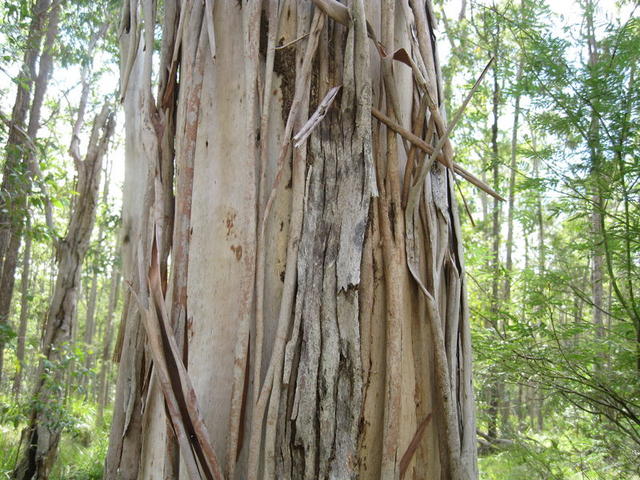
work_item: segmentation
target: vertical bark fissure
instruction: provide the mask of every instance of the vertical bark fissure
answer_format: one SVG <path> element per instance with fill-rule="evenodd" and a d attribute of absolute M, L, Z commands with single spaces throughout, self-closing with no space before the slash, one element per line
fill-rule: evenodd
<path fill-rule="evenodd" d="M 405 181 L 423 183 L 420 195 L 408 193 L 405 217 L 402 180 L 412 139 L 397 140 L 394 126 L 372 132 L 372 104 L 385 107 L 393 122 L 420 137 L 425 129 L 444 152 L 437 160 L 452 165 L 439 87 L 433 16 L 422 3 L 352 1 L 346 5 L 332 1 L 294 2 L 239 3 L 205 2 L 206 12 L 191 4 L 191 13 L 180 13 L 177 29 L 186 31 L 174 44 L 170 73 L 176 71 L 176 59 L 198 54 L 186 39 L 195 24 L 203 23 L 201 35 L 216 40 L 215 59 L 206 54 L 194 168 L 216 175 L 202 179 L 196 171 L 192 187 L 190 266 L 185 274 L 195 333 L 184 336 L 189 348 L 189 368 L 213 445 L 227 450 L 222 469 L 232 478 L 397 478 L 403 457 L 403 477 L 407 478 L 476 478 L 470 340 L 460 233 L 451 178 L 445 168 L 413 149 L 414 164 L 425 174 Z M 144 403 L 145 458 L 134 460 L 143 479 L 171 453 L 159 424 L 167 415 L 150 396 Z M 136 421 L 133 399 L 141 387 L 121 380 L 123 375 L 135 376 L 146 369 L 136 364 L 122 370 L 113 432 L 132 432 Z M 291 136 L 305 125 L 309 109 L 317 107 L 328 90 L 339 85 L 343 88 L 304 141 L 292 148 Z M 195 83 L 182 65 L 176 108 L 180 119 Z M 396 44 L 413 55 L 412 70 L 379 55 Z M 239 238 L 243 248 L 231 244 L 235 259 L 222 247 L 208 249 L 207 239 Z M 133 91 L 139 79 L 135 54 L 122 71 Z M 135 362 L 126 349 L 136 349 L 131 326 L 123 337 L 123 361 Z M 227 189 L 239 176 L 247 179 L 246 191 L 238 194 Z M 239 135 L 232 146 L 217 133 L 236 129 Z M 143 273 L 150 258 L 144 253 L 136 261 Z M 174 135 L 177 143 L 185 141 L 185 130 L 178 127 Z M 221 77 L 231 72 L 245 72 L 242 80 Z M 246 298 L 247 275 L 252 276 L 251 300 Z M 136 292 L 145 291 L 143 278 L 133 285 Z M 252 315 L 244 317 L 245 306 L 253 302 Z M 242 158 L 227 158 L 227 152 L 242 152 Z M 177 273 L 173 253 L 171 279 Z M 384 47 L 374 39 L 379 29 Z M 211 351 L 225 355 L 211 360 Z M 190 194 L 177 188 L 178 198 Z M 197 256 L 207 251 L 214 259 Z M 149 219 L 140 217 L 143 230 Z M 231 291 L 224 283 L 241 287 Z"/>

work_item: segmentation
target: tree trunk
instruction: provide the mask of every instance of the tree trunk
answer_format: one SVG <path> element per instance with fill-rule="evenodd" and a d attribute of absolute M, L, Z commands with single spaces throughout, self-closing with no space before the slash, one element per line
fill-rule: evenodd
<path fill-rule="evenodd" d="M 113 264 L 110 283 L 110 293 L 106 319 L 105 320 L 105 328 L 103 338 L 103 346 L 101 356 L 101 361 L 96 392 L 97 390 L 97 402 L 98 404 L 96 425 L 103 425 L 103 419 L 104 409 L 108 401 L 108 390 L 109 384 L 107 378 L 110 368 L 111 351 L 113 340 L 113 320 L 117 305 L 119 296 L 119 290 L 121 275 L 118 266 Z"/>
<path fill-rule="evenodd" d="M 538 191 L 536 205 L 536 212 L 538 227 L 538 275 L 544 277 L 546 270 L 546 256 L 545 229 L 542 199 L 542 195 Z M 532 424 L 538 431 L 542 431 L 543 427 L 544 417 L 542 413 L 544 404 L 544 396 L 538 388 L 534 387 L 531 400 L 533 407 L 532 418 Z M 539 166 L 540 160 L 537 155 L 533 161 L 533 175 L 535 179 L 540 179 Z M 542 307 L 538 305 L 535 309 L 534 316 L 538 318 L 538 327 L 543 323 Z M 535 149 L 535 136 L 532 140 L 534 151 Z"/>
<path fill-rule="evenodd" d="M 500 300 L 500 243 L 501 231 L 500 227 L 501 205 L 498 199 L 494 197 L 492 209 L 492 228 L 491 232 L 492 246 L 491 262 L 492 282 L 492 289 L 490 309 L 491 318 L 498 335 L 501 327 Z M 491 131 L 492 176 L 494 189 L 499 188 L 500 175 L 499 168 L 500 163 L 499 154 L 498 136 L 499 130 L 498 126 L 499 118 L 500 92 L 497 68 L 497 64 L 494 64 L 492 102 L 493 121 Z M 491 372 L 489 377 L 488 394 L 489 398 L 487 435 L 492 439 L 498 438 L 498 419 L 502 406 L 502 394 L 503 388 L 495 372 Z M 497 40 L 493 51 L 498 55 L 498 45 Z M 495 370 L 495 366 L 491 366 L 491 370 Z M 499 30 L 496 34 L 496 39 L 498 38 Z"/>
<path fill-rule="evenodd" d="M 23 264 L 22 268 L 20 292 L 21 296 L 19 326 L 17 337 L 17 348 L 16 350 L 17 364 L 16 372 L 13 381 L 12 392 L 14 399 L 18 400 L 21 389 L 25 361 L 24 357 L 27 331 L 30 300 L 29 295 L 31 256 L 31 237 L 27 234 L 25 238 L 25 243 L 23 255 Z"/>
<path fill-rule="evenodd" d="M 591 268 L 592 312 L 592 320 L 597 338 L 603 338 L 604 334 L 603 309 L 604 305 L 604 288 L 603 284 L 604 270 L 604 238 L 602 227 L 604 205 L 600 193 L 601 169 L 600 128 L 598 114 L 592 107 L 590 128 L 588 134 L 588 141 L 590 154 L 592 190 L 594 192 L 591 196 L 592 205 L 591 220 L 591 230 L 593 243 Z M 593 23 L 594 5 L 591 1 L 587 1 L 586 6 L 587 38 L 589 56 L 588 65 L 590 69 L 595 69 L 598 61 L 598 48 L 595 36 L 595 28 Z"/>
<path fill-rule="evenodd" d="M 15 182 L 16 177 L 10 173 L 18 173 L 24 151 L 25 145 L 30 139 L 25 135 L 27 117 L 31 101 L 32 87 L 36 77 L 36 64 L 45 30 L 46 21 L 50 0 L 39 0 L 33 5 L 32 18 L 27 39 L 22 68 L 18 78 L 16 97 L 13 107 L 7 143 L 3 177 L 0 216 L 0 261 L 4 262 L 4 257 L 10 241 L 13 220 L 9 214 L 9 193 L 14 193 L 17 186 Z"/>
<path fill-rule="evenodd" d="M 87 152 L 84 160 L 75 157 L 78 176 L 76 189 L 78 193 L 73 204 L 67 234 L 57 245 L 57 278 L 45 325 L 42 343 L 42 357 L 47 360 L 40 362 L 33 396 L 34 404 L 25 436 L 25 445 L 21 459 L 14 473 L 16 480 L 47 479 L 54 460 L 62 429 L 60 421 L 64 416 L 63 405 L 60 398 L 61 384 L 64 378 L 65 367 L 62 361 L 65 357 L 74 323 L 81 267 L 88 248 L 95 217 L 102 161 L 114 128 L 113 118 L 106 103 L 95 119 Z"/>
<path fill-rule="evenodd" d="M 94 271 L 92 274 L 90 290 L 88 295 L 85 322 L 84 340 L 85 350 L 85 358 L 84 367 L 87 371 L 93 368 L 95 355 L 94 339 L 96 331 L 96 306 L 98 295 L 98 272 Z M 108 201 L 110 179 L 107 166 L 106 170 L 102 195 L 102 203 L 106 205 Z M 100 222 L 97 235 L 98 242 L 102 242 L 104 233 L 104 225 Z M 89 379 L 86 375 L 82 380 L 82 384 L 86 390 L 86 396 L 89 397 Z M 96 257 L 96 268 L 100 260 Z M 94 393 L 97 387 L 94 382 L 93 387 Z"/>
<path fill-rule="evenodd" d="M 14 288 L 16 266 L 22 238 L 23 228 L 28 209 L 27 198 L 30 193 L 33 178 L 39 171 L 35 154 L 35 142 L 40 125 L 41 110 L 53 65 L 53 46 L 57 35 L 61 2 L 56 2 L 52 5 L 46 0 L 38 0 L 34 8 L 23 66 L 19 81 L 9 130 L 0 199 L 0 325 L 8 324 Z M 4 354 L 4 340 L 0 337 L 0 382 L 2 377 Z M 24 126 L 28 111 L 29 121 L 25 132 Z M 35 69 L 39 55 L 37 76 Z M 50 225 L 50 214 L 46 215 Z M 33 100 L 29 97 L 33 90 Z"/>
<path fill-rule="evenodd" d="M 512 274 L 513 266 L 513 258 L 512 254 L 513 250 L 514 214 L 515 208 L 515 191 L 516 181 L 517 159 L 518 136 L 520 109 L 520 104 L 521 96 L 519 92 L 515 95 L 514 106 L 514 113 L 512 130 L 511 147 L 510 175 L 509 180 L 508 207 L 506 254 L 505 268 L 507 273 L 505 278 L 504 291 L 505 304 L 510 306 L 511 298 Z M 521 59 L 518 64 L 515 83 L 518 88 L 522 77 L 523 66 L 523 62 Z"/>
<path fill-rule="evenodd" d="M 122 77 L 127 134 L 124 216 L 123 275 L 129 285 L 119 343 L 120 368 L 105 478 L 399 478 L 477 479 L 470 336 L 461 236 L 453 188 L 452 158 L 446 144 L 438 61 L 432 41 L 435 18 L 422 2 L 350 2 L 350 7 L 327 1 L 248 2 L 192 2 L 180 9 L 173 1 L 165 5 L 158 100 L 151 93 L 154 4 L 149 0 L 138 11 L 135 2 L 125 2 L 121 27 Z M 380 54 L 402 48 L 413 56 L 413 69 Z M 173 135 L 177 179 L 163 175 L 170 153 L 167 132 Z M 175 230 L 171 232 L 167 202 L 175 182 Z M 171 272 L 163 270 L 170 247 Z"/>

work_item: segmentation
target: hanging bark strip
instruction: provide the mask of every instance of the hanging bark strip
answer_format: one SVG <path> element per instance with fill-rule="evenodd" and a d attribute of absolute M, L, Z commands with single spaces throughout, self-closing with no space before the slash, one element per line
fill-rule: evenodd
<path fill-rule="evenodd" d="M 293 138 L 294 143 L 294 147 L 299 148 L 306 140 L 319 123 L 323 120 L 341 88 L 341 86 L 337 86 L 330 89 L 313 114 Z"/>
<path fill-rule="evenodd" d="M 224 478 L 214 450 L 209 441 L 209 435 L 201 417 L 195 392 L 181 358 L 180 352 L 173 335 L 165 305 L 165 299 L 162 292 L 157 244 L 157 239 L 154 240 L 151 257 L 152 261 L 148 276 L 150 292 L 150 307 L 145 307 L 142 301 L 136 296 L 144 323 L 150 348 L 169 414 L 169 418 L 172 424 L 191 478 L 204 478 L 214 480 L 220 480 Z"/>

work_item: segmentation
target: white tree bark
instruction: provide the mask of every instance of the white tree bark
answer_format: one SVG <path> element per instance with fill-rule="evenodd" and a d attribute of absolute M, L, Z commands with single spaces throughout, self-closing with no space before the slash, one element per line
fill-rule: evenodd
<path fill-rule="evenodd" d="M 460 229 L 453 189 L 453 164 L 446 136 L 432 13 L 422 2 L 298 1 L 165 3 L 158 98 L 151 93 L 153 20 L 156 13 L 153 0 L 125 2 L 123 18 L 123 89 L 127 127 L 124 276 L 130 287 L 121 337 L 120 375 L 105 478 L 194 478 L 194 469 L 201 478 L 417 478 L 468 479 L 477 478 L 470 336 Z M 176 182 L 162 173 L 175 144 Z M 174 222 L 165 216 L 174 183 L 176 196 Z M 301 130 L 311 133 L 295 146 L 292 137 Z M 148 351 L 142 341 L 141 312 L 149 342 Z M 170 272 L 161 273 L 170 248 Z"/>

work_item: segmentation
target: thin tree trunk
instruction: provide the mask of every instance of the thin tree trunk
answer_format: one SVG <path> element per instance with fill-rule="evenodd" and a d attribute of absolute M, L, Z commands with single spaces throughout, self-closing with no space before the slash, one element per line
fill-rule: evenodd
<path fill-rule="evenodd" d="M 438 60 L 432 43 L 435 18 L 422 2 L 353 2 L 349 6 L 327 2 L 287 1 L 267 4 L 262 16 L 259 3 L 193 2 L 185 10 L 165 9 L 163 40 L 176 55 L 161 55 L 160 72 L 170 75 L 156 99 L 152 96 L 154 11 L 152 1 L 125 2 L 123 10 L 122 75 L 127 135 L 127 169 L 124 210 L 124 276 L 130 288 L 120 339 L 120 368 L 105 478 L 293 478 L 308 479 L 477 478 L 469 322 L 459 222 L 453 187 L 450 150 L 433 152 L 433 145 L 446 143 Z M 166 154 L 161 142 L 170 118 L 161 113 L 175 110 L 176 222 L 170 245 L 172 260 L 166 283 L 162 271 L 165 199 L 174 182 L 159 172 Z M 381 56 L 366 36 L 378 29 L 386 52 L 401 48 L 415 53 L 415 70 Z M 428 155 L 397 139 L 398 124 L 423 139 L 431 120 L 435 137 L 420 141 Z M 402 173 L 410 155 L 417 161 L 409 168 L 406 209 L 401 202 Z M 427 92 L 432 100 L 426 113 L 413 112 L 414 94 L 425 101 Z"/>
<path fill-rule="evenodd" d="M 2 275 L 0 279 L 0 325 L 9 325 L 9 321 L 11 310 L 14 284 L 15 282 L 15 272 L 18 260 L 22 231 L 22 226 L 20 225 L 11 232 L 9 244 L 4 258 Z M 0 339 L 0 385 L 2 381 L 2 373 L 4 365 L 4 337 Z"/>
<path fill-rule="evenodd" d="M 491 317 L 498 334 L 501 328 L 500 301 L 500 249 L 501 231 L 500 227 L 501 205 L 498 199 L 494 197 L 492 209 L 492 228 L 491 232 L 492 244 L 491 269 L 492 275 L 492 294 L 490 308 Z M 500 103 L 500 92 L 497 69 L 497 64 L 494 64 L 493 79 L 492 109 L 493 113 L 493 123 L 491 129 L 491 144 L 493 188 L 499 190 L 500 172 L 500 167 L 498 136 L 499 109 Z M 498 418 L 503 407 L 503 386 L 495 375 L 490 375 L 488 418 L 487 435 L 493 439 L 498 438 Z M 496 40 L 495 52 L 497 56 L 498 45 Z"/>
<path fill-rule="evenodd" d="M 25 54 L 21 71 L 18 77 L 16 97 L 13 107 L 7 143 L 5 148 L 6 154 L 3 176 L 2 190 L 3 194 L 0 198 L 0 257 L 0 273 L 3 269 L 4 257 L 10 241 L 13 219 L 9 216 L 8 199 L 12 198 L 8 193 L 13 193 L 18 186 L 14 182 L 16 177 L 12 173 L 18 173 L 25 147 L 31 139 L 25 135 L 27 116 L 30 107 L 32 87 L 36 77 L 36 65 L 44 35 L 50 0 L 39 0 L 33 5 L 32 18 L 26 43 Z"/>
<path fill-rule="evenodd" d="M 61 427 L 57 422 L 63 413 L 59 390 L 65 371 L 61 364 L 74 326 L 81 267 L 88 248 L 95 217 L 102 161 L 114 128 L 113 116 L 109 111 L 109 107 L 106 103 L 95 119 L 86 155 L 83 161 L 74 155 L 78 174 L 77 187 L 78 195 L 74 198 L 67 234 L 57 245 L 57 279 L 46 321 L 42 343 L 42 355 L 46 361 L 40 361 L 34 392 L 35 405 L 45 405 L 47 408 L 35 408 L 31 411 L 22 457 L 15 470 L 14 477 L 18 480 L 47 479 L 56 456 L 57 448 L 61 434 Z M 83 119 L 79 116 L 76 125 L 81 124 Z"/>
<path fill-rule="evenodd" d="M 18 399 L 21 391 L 24 367 L 25 367 L 25 360 L 24 356 L 27 331 L 30 300 L 29 290 L 30 284 L 31 250 L 31 238 L 28 233 L 25 238 L 25 242 L 23 256 L 23 261 L 20 292 L 21 296 L 19 326 L 17 337 L 17 347 L 16 351 L 17 363 L 17 369 L 13 381 L 12 392 L 14 399 Z"/>
<path fill-rule="evenodd" d="M 592 197 L 591 230 L 593 243 L 591 269 L 592 311 L 592 319 L 597 338 L 603 338 L 604 334 L 603 311 L 604 288 L 603 284 L 604 270 L 604 238 L 602 227 L 604 206 L 600 192 L 601 159 L 599 134 L 600 135 L 599 121 L 596 110 L 592 110 L 589 132 L 589 144 L 591 167 L 591 177 L 593 192 Z M 593 17 L 595 5 L 591 1 L 587 1 L 586 10 L 587 32 L 587 39 L 589 55 L 588 64 L 590 69 L 595 69 L 598 61 L 598 49 L 593 22 Z"/>
<path fill-rule="evenodd" d="M 34 175 L 39 171 L 35 157 L 35 142 L 40 125 L 41 110 L 53 65 L 52 51 L 58 30 L 59 15 L 62 2 L 57 2 L 50 6 L 48 1 L 37 1 L 28 40 L 30 46 L 26 52 L 23 67 L 24 85 L 19 85 L 12 115 L 12 121 L 7 145 L 2 188 L 0 198 L 0 252 L 2 264 L 0 266 L 0 325 L 8 323 L 13 295 L 16 266 L 22 238 L 23 228 L 28 208 L 27 201 Z M 0 339 L 0 382 L 2 377 L 4 354 L 4 341 Z M 27 110 L 29 114 L 29 121 L 25 133 L 24 126 Z M 39 54 L 37 77 L 35 71 L 35 65 Z M 30 102 L 31 89 L 34 95 Z"/>
<path fill-rule="evenodd" d="M 108 402 L 109 398 L 108 392 L 109 390 L 109 383 L 107 380 L 107 375 L 109 370 L 111 359 L 111 352 L 113 341 L 113 319 L 116 311 L 119 295 L 119 291 L 121 276 L 118 266 L 115 262 L 112 267 L 108 308 L 105 320 L 105 326 L 101 356 L 101 361 L 97 384 L 97 403 L 98 403 L 96 424 L 99 426 L 103 425 L 104 409 Z"/>
<path fill-rule="evenodd" d="M 542 201 L 542 196 L 538 191 L 536 206 L 536 212 L 538 227 L 538 274 L 542 277 L 546 272 L 546 255 L 545 232 L 545 228 Z M 543 412 L 544 402 L 544 397 L 539 389 L 533 387 L 531 400 L 533 407 L 532 418 L 532 422 L 534 426 L 538 431 L 542 431 L 544 420 Z M 533 163 L 533 172 L 534 178 L 539 179 L 539 158 L 536 156 Z M 542 323 L 541 313 L 542 307 L 536 307 L 536 313 L 539 318 L 538 323 Z M 535 137 L 533 137 L 533 145 L 535 151 Z"/>
<path fill-rule="evenodd" d="M 517 161 L 518 135 L 520 109 L 520 101 L 521 97 L 519 91 L 516 94 L 514 102 L 514 112 L 511 143 L 511 155 L 509 185 L 508 202 L 507 236 L 506 247 L 506 260 L 505 264 L 506 274 L 504 288 L 504 294 L 505 304 L 509 305 L 511 301 L 511 292 L 513 268 L 513 257 L 512 255 L 513 249 L 514 217 L 515 205 L 515 194 Z M 515 83 L 518 87 L 522 77 L 523 63 L 521 59 L 518 64 Z"/>
<path fill-rule="evenodd" d="M 86 358 L 85 356 L 84 368 L 88 371 L 93 368 L 95 354 L 91 352 L 95 351 L 94 340 L 96 329 L 96 306 L 98 295 L 98 280 L 99 274 L 95 270 L 92 274 L 90 290 L 88 296 L 85 322 L 84 341 Z M 105 172 L 104 184 L 102 194 L 102 203 L 106 205 L 108 201 L 110 177 L 107 165 Z M 102 242 L 104 233 L 104 224 L 100 222 L 97 235 L 98 242 Z M 89 396 L 89 381 L 88 377 L 83 377 L 82 384 L 86 390 L 86 395 Z M 100 259 L 96 258 L 96 267 L 99 260 Z M 94 382 L 93 387 L 95 391 L 96 386 Z"/>

